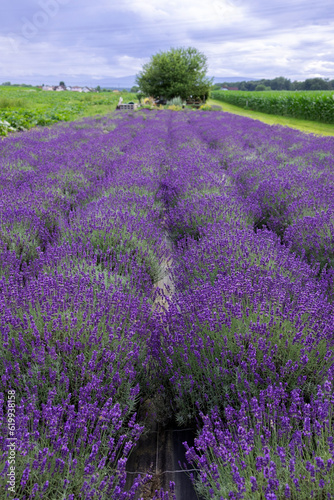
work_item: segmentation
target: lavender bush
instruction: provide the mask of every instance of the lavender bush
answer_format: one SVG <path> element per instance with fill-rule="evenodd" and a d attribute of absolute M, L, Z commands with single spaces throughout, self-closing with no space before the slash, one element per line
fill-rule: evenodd
<path fill-rule="evenodd" d="M 126 461 L 146 426 L 137 416 L 142 404 L 150 399 L 163 423 L 171 417 L 181 425 L 197 424 L 195 447 L 186 446 L 188 460 L 199 472 L 194 484 L 205 498 L 252 498 L 257 499 L 330 498 L 333 478 L 333 269 L 333 139 L 315 137 L 224 113 L 145 111 L 86 120 L 18 134 L 0 141 L 0 261 L 1 471 L 3 498 L 124 499 L 140 497 L 141 487 L 151 476 L 135 480 L 132 489 L 126 489 Z M 8 429 L 6 417 L 9 390 L 16 396 L 16 492 L 8 490 Z M 164 260 L 171 259 L 174 291 L 166 300 L 169 310 L 153 307 Z M 170 492 L 156 491 L 155 498 L 175 498 L 173 487 Z"/>
<path fill-rule="evenodd" d="M 1 323 L 2 341 L 1 351 L 2 419 L 1 447 L 4 464 L 1 475 L 5 485 L 9 468 L 6 432 L 6 396 L 9 390 L 16 393 L 16 494 L 21 498 L 132 498 L 139 486 L 150 478 L 137 479 L 129 492 L 125 491 L 127 457 L 143 432 L 144 426 L 136 422 L 136 408 L 150 378 L 154 342 L 149 338 L 155 331 L 150 298 L 164 249 L 163 232 L 156 223 L 161 215 L 155 199 L 151 176 L 141 176 L 141 157 L 137 159 L 137 169 L 129 141 L 128 124 L 125 118 L 116 137 L 101 133 L 98 123 L 87 120 L 85 128 L 58 127 L 49 131 L 36 131 L 4 142 L 3 184 L 10 178 L 15 195 L 10 205 L 4 189 L 2 202 L 6 208 L 2 213 Z M 24 165 L 31 176 L 16 182 L 15 164 Z M 123 150 L 128 145 L 127 162 L 131 162 L 131 169 L 122 162 Z M 14 498 L 7 484 L 3 491 L 4 498 Z M 129 183 L 136 192 L 128 196 Z M 31 150 L 28 159 L 24 149 Z M 102 141 L 96 148 L 97 136 Z"/>

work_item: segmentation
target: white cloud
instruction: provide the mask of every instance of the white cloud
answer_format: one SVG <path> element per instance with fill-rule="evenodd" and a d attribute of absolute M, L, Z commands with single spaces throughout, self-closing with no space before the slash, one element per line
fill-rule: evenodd
<path fill-rule="evenodd" d="M 21 14 L 18 8 L 16 28 L 11 23 L 11 29 L 17 34 L 0 35 L 0 76 L 12 78 L 29 75 L 86 75 L 92 78 L 133 75 L 137 73 L 152 54 L 170 47 L 194 46 L 208 56 L 209 74 L 223 76 L 275 77 L 280 75 L 301 79 L 317 75 L 333 77 L 334 23 L 324 7 L 319 6 L 313 10 L 297 2 L 290 4 L 273 0 L 270 5 L 261 0 L 210 0 L 204 4 L 202 0 L 125 0 L 120 2 L 81 0 L 79 10 L 79 0 L 61 0 L 67 3 L 60 7 L 55 15 L 49 15 L 48 22 L 26 38 L 22 37 L 24 25 L 20 24 Z M 29 9 L 22 13 L 29 21 L 38 20 L 36 13 L 41 10 L 41 0 L 35 2 L 36 10 L 32 10 L 32 0 Z M 24 0 L 15 0 L 19 5 Z"/>
<path fill-rule="evenodd" d="M 129 2 L 120 3 L 118 8 L 123 11 L 136 13 L 141 19 L 162 24 L 165 22 L 175 23 L 175 29 L 182 23 L 186 26 L 189 24 L 201 26 L 211 23 L 212 29 L 232 23 L 241 23 L 246 17 L 246 7 L 237 0 L 234 3 L 233 0 L 208 0 L 205 3 L 201 0 L 164 0 L 134 0 Z"/>
<path fill-rule="evenodd" d="M 140 58 L 132 57 L 127 55 L 123 55 L 116 58 L 117 65 L 118 67 L 117 74 L 113 73 L 114 76 L 125 76 L 129 70 L 130 67 L 132 72 L 131 74 L 135 74 L 139 72 L 142 68 L 143 64 L 145 64 L 150 59 L 146 58 Z"/>
<path fill-rule="evenodd" d="M 237 40 L 214 45 L 204 42 L 199 44 L 199 49 L 209 56 L 209 74 L 232 76 L 237 76 L 264 77 L 270 78 L 281 75 L 293 78 L 300 76 L 304 78 L 315 76 L 320 73 L 324 76 L 330 76 L 333 69 L 332 62 L 328 59 L 318 60 L 318 53 L 325 47 L 333 43 L 332 36 L 334 25 L 313 27 L 312 33 L 309 32 L 307 27 L 297 28 L 294 33 L 277 31 L 270 35 L 266 34 L 259 37 L 246 40 Z M 329 57 L 331 52 L 327 52 Z M 302 48 L 305 43 L 305 49 Z"/>
<path fill-rule="evenodd" d="M 37 43 L 25 42 L 9 37 L 0 37 L 0 45 L 5 49 L 2 54 L 0 66 L 2 74 L 7 76 L 18 77 L 37 74 L 41 75 L 60 74 L 69 74 L 73 75 L 82 74 L 86 74 L 90 76 L 97 75 L 109 75 L 114 74 L 105 57 L 97 54 L 94 48 L 71 47 L 56 47 L 47 42 Z"/>

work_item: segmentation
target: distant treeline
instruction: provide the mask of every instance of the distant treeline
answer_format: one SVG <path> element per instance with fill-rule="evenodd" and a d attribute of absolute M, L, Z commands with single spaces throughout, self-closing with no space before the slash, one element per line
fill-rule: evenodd
<path fill-rule="evenodd" d="M 303 81 L 292 81 L 284 77 L 277 77 L 273 79 L 264 79 L 253 81 L 231 82 L 224 82 L 213 85 L 213 90 L 218 90 L 224 88 L 233 90 L 252 91 L 279 90 L 334 90 L 334 79 L 310 78 Z"/>
<path fill-rule="evenodd" d="M 29 87 L 31 88 L 35 86 L 28 84 L 12 84 L 12 83 L 8 81 L 9 82 L 5 82 L 1 83 L 1 86 L 5 86 L 20 87 Z"/>

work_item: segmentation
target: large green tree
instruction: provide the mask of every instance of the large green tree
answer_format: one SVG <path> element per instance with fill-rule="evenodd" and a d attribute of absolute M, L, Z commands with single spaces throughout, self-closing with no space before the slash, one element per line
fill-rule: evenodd
<path fill-rule="evenodd" d="M 191 96 L 194 98 L 204 98 L 208 96 L 212 81 L 206 77 L 207 69 L 207 57 L 195 48 L 189 47 L 187 48 L 172 48 L 166 52 L 160 52 L 152 56 L 150 61 L 143 66 L 142 70 L 137 76 L 136 80 L 142 92 L 147 95 L 157 98 L 162 98 L 169 99 L 180 96 L 183 99 L 187 99 Z"/>

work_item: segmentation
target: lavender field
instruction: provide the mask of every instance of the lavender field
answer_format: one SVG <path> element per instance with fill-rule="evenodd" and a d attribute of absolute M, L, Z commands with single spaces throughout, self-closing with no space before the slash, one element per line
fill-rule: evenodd
<path fill-rule="evenodd" d="M 18 133 L 0 141 L 0 299 L 1 305 L 0 404 L 0 497 L 5 499 L 120 500 L 141 498 L 153 475 L 138 476 L 130 490 L 126 486 L 128 457 L 147 427 L 141 409 L 149 402 L 162 425 L 197 426 L 195 446 L 184 444 L 189 465 L 198 472 L 192 477 L 198 492 L 204 499 L 317 499 L 334 499 L 333 381 L 334 375 L 334 138 L 323 138 L 221 112 L 156 110 L 112 115 Z M 147 499 L 176 499 L 172 491 L 153 491 Z M 157 285 L 168 271 L 172 286 L 166 290 Z"/>

